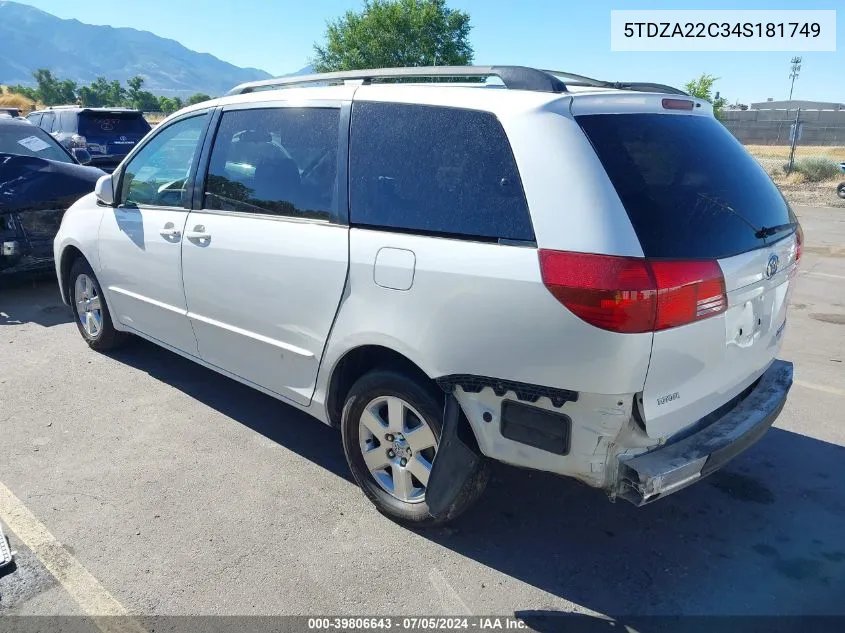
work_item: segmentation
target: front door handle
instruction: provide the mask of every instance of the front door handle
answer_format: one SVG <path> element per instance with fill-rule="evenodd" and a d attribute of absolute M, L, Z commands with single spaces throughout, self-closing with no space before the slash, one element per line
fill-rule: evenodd
<path fill-rule="evenodd" d="M 181 235 L 181 231 L 175 227 L 174 223 L 170 222 L 167 222 L 160 232 L 161 236 L 167 239 L 178 239 Z"/>
<path fill-rule="evenodd" d="M 192 231 L 185 232 L 185 237 L 191 240 L 203 241 L 207 241 L 211 239 L 211 234 L 207 232 L 203 225 L 196 225 Z"/>

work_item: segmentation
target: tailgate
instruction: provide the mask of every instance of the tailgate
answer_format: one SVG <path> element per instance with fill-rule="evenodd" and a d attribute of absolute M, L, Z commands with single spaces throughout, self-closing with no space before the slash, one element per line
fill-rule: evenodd
<path fill-rule="evenodd" d="M 641 410 L 648 434 L 653 437 L 666 437 L 686 427 L 710 413 L 739 394 L 761 376 L 778 354 L 782 341 L 792 277 L 796 266 L 797 238 L 795 233 L 771 246 L 718 261 L 725 279 L 728 303 L 727 310 L 720 315 L 684 326 L 655 333 L 651 359 L 642 396 Z"/>
<path fill-rule="evenodd" d="M 576 118 L 591 142 L 630 219 L 655 280 L 656 313 L 652 353 L 640 403 L 640 412 L 649 436 L 664 438 L 686 429 L 739 394 L 761 376 L 779 352 L 785 323 L 790 284 L 800 252 L 800 227 L 788 204 L 765 172 L 721 123 L 691 100 L 646 95 L 626 98 L 622 106 L 609 96 L 582 107 Z"/>

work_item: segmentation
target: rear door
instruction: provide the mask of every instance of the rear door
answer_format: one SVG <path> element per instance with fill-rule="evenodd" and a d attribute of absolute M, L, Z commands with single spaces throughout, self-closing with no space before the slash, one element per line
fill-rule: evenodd
<path fill-rule="evenodd" d="M 231 105 L 223 110 L 212 147 L 201 201 L 188 218 L 182 249 L 182 269 L 188 313 L 203 360 L 257 386 L 303 405 L 309 404 L 315 386 L 318 367 L 344 289 L 348 264 L 348 228 L 346 224 L 346 163 L 348 139 L 349 101 L 327 100 L 307 106 L 283 102 Z"/>
<path fill-rule="evenodd" d="M 699 267 L 722 273 L 706 293 L 697 295 L 695 314 L 684 325 L 659 327 L 654 336 L 652 353 L 640 407 L 650 437 L 667 437 L 707 415 L 751 385 L 776 357 L 781 345 L 792 278 L 799 253 L 799 226 L 788 205 L 765 172 L 724 127 L 710 115 L 666 110 L 661 97 L 651 97 L 651 112 L 607 112 L 575 115 L 598 155 L 629 216 L 647 259 L 654 263 L 654 270 Z M 663 304 L 671 311 L 673 298 Z"/>

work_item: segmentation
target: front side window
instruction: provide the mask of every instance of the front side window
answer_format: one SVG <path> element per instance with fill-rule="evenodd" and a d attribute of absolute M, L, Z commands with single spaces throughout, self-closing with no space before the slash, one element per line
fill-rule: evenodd
<path fill-rule="evenodd" d="M 204 208 L 211 209 L 329 220 L 332 216 L 336 197 L 339 112 L 337 108 L 284 108 L 234 110 L 223 113 L 211 154 L 205 189 Z"/>
<path fill-rule="evenodd" d="M 182 207 L 188 207 L 186 187 L 192 165 L 198 154 L 203 130 L 206 124 L 207 113 L 173 122 L 154 137 L 133 157 L 124 170 L 121 188 L 121 203 L 128 206 L 142 205 Z"/>
<path fill-rule="evenodd" d="M 520 177 L 506 134 L 496 117 L 488 112 L 418 105 L 360 102 L 353 105 L 350 149 L 350 185 L 351 223 L 375 228 L 394 228 L 400 230 L 470 238 L 533 241 L 534 235 Z"/>

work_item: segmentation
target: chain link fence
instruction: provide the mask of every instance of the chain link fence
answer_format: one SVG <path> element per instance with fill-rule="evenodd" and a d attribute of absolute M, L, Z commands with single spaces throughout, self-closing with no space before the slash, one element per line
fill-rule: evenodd
<path fill-rule="evenodd" d="M 723 113 L 723 123 L 761 164 L 792 203 L 824 206 L 845 206 L 845 198 L 840 197 L 837 186 L 845 180 L 845 110 L 767 110 L 727 111 Z"/>

